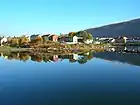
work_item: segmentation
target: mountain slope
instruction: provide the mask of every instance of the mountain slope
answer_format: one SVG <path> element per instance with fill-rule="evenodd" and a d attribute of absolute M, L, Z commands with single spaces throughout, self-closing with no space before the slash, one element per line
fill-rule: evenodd
<path fill-rule="evenodd" d="M 124 22 L 113 24 L 108 25 L 96 28 L 92 28 L 85 30 L 90 33 L 94 36 L 96 37 L 109 36 L 114 36 L 112 37 L 117 36 L 126 36 L 131 37 L 136 36 L 140 36 L 140 18 L 132 20 L 125 22 Z"/>

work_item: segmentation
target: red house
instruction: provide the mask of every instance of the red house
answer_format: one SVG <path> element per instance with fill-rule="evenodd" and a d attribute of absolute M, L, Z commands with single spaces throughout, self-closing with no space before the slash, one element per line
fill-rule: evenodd
<path fill-rule="evenodd" d="M 51 35 L 50 37 L 49 35 L 49 40 L 56 42 L 58 41 L 58 36 L 56 35 Z"/>

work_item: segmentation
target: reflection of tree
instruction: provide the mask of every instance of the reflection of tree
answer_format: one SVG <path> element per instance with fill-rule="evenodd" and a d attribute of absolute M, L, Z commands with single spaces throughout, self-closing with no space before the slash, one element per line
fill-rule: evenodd
<path fill-rule="evenodd" d="M 47 63 L 47 62 L 54 61 L 54 62 L 58 60 L 59 59 L 68 59 L 70 63 L 79 62 L 77 63 L 83 64 L 87 62 L 87 61 L 92 59 L 93 57 L 93 53 L 91 52 L 80 54 L 79 55 L 77 54 L 61 55 L 56 55 L 56 54 L 54 55 L 46 53 L 38 53 L 34 54 L 25 52 L 26 53 L 21 52 L 23 53 L 19 52 L 14 52 L 10 53 L 3 53 L 0 55 L 7 59 L 11 60 L 15 59 L 16 60 L 26 61 L 30 59 L 30 57 L 32 61 L 42 62 L 43 61 Z"/>
<path fill-rule="evenodd" d="M 87 57 L 88 60 L 91 60 L 93 57 L 93 52 L 89 52 L 89 55 Z"/>
<path fill-rule="evenodd" d="M 44 56 L 43 59 L 44 62 L 48 62 L 49 60 L 49 56 Z"/>
<path fill-rule="evenodd" d="M 87 57 L 84 56 L 82 57 L 78 60 L 78 63 L 83 64 L 87 62 Z"/>
<path fill-rule="evenodd" d="M 93 57 L 93 53 L 91 52 L 89 52 L 85 54 L 81 54 L 82 57 L 78 60 L 78 63 L 83 64 L 87 62 L 87 61 L 92 59 Z"/>
<path fill-rule="evenodd" d="M 77 61 L 74 59 L 69 59 L 70 64 L 71 63 L 75 63 Z"/>
<path fill-rule="evenodd" d="M 34 61 L 41 62 L 43 60 L 42 56 L 38 55 L 31 55 L 31 60 Z"/>
<path fill-rule="evenodd" d="M 29 60 L 30 56 L 27 54 L 22 53 L 19 55 L 20 59 L 20 60 L 25 61 Z"/>
<path fill-rule="evenodd" d="M 17 53 L 13 52 L 9 54 L 8 57 L 9 60 L 15 59 L 16 60 L 20 60 L 19 53 Z"/>

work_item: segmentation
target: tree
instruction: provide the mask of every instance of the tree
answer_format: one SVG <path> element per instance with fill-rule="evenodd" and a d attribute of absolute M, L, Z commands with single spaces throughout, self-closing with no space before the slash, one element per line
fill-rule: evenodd
<path fill-rule="evenodd" d="M 89 33 L 86 31 L 80 31 L 76 33 L 76 36 L 79 37 L 83 37 L 84 42 L 85 41 L 88 40 L 92 40 L 93 38 L 93 36 Z"/>
<path fill-rule="evenodd" d="M 71 32 L 67 35 L 70 36 L 75 36 L 76 34 L 76 32 Z"/>
<path fill-rule="evenodd" d="M 87 61 L 87 57 L 84 56 L 78 60 L 78 63 L 83 64 L 85 64 Z"/>
<path fill-rule="evenodd" d="M 25 36 L 21 36 L 19 39 L 19 44 L 21 45 L 28 44 L 29 43 L 29 39 Z"/>
<path fill-rule="evenodd" d="M 92 40 L 93 38 L 93 36 L 89 33 L 86 38 L 89 40 Z"/>
<path fill-rule="evenodd" d="M 14 47 L 20 46 L 19 45 L 19 38 L 18 37 L 14 37 L 9 40 L 9 44 Z"/>

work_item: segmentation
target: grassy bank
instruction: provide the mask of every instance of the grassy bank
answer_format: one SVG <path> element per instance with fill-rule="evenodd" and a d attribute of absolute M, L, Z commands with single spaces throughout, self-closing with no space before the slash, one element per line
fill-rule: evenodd
<path fill-rule="evenodd" d="M 38 52 L 47 52 L 52 53 L 50 52 L 55 53 L 66 53 L 81 52 L 86 52 L 91 51 L 96 52 L 100 52 L 104 51 L 105 47 L 106 47 L 105 45 L 101 45 L 87 44 L 63 44 L 55 43 L 52 43 L 48 44 L 40 44 L 32 46 L 28 48 L 21 48 L 6 46 L 1 46 L 0 48 L 0 52 L 33 52 L 31 53 Z"/>
<path fill-rule="evenodd" d="M 29 51 L 33 48 L 19 48 L 7 46 L 0 46 L 0 52 L 20 52 Z"/>

